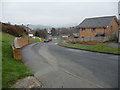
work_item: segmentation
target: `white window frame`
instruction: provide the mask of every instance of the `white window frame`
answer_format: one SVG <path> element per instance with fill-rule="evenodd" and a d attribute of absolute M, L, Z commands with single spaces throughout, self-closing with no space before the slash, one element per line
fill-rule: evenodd
<path fill-rule="evenodd" d="M 91 29 L 92 32 L 96 32 L 96 29 L 94 28 Z"/>
<path fill-rule="evenodd" d="M 113 29 L 113 26 L 110 26 L 109 32 L 110 31 L 114 30 Z"/>
<path fill-rule="evenodd" d="M 86 32 L 85 28 L 82 28 L 82 32 Z"/>

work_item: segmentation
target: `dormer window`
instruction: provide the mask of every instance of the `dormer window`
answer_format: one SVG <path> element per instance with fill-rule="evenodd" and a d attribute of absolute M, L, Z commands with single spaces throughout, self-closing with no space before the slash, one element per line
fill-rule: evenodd
<path fill-rule="evenodd" d="M 85 28 L 82 28 L 82 32 L 85 32 L 86 31 Z"/>

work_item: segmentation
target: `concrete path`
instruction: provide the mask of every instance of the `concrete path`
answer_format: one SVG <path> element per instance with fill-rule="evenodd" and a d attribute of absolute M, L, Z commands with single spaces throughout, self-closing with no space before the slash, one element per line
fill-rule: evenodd
<path fill-rule="evenodd" d="M 13 88 L 41 88 L 42 86 L 41 82 L 34 77 L 30 76 L 28 77 L 27 77 L 23 79 L 18 80 L 12 87 Z"/>
<path fill-rule="evenodd" d="M 120 44 L 118 43 L 110 43 L 103 46 L 111 47 L 115 47 L 120 48 Z"/>

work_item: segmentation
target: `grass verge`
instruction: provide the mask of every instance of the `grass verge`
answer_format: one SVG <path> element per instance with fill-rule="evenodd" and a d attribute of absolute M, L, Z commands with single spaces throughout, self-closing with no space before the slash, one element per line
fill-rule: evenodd
<path fill-rule="evenodd" d="M 68 47 L 79 49 L 89 50 L 92 51 L 103 52 L 107 53 L 120 54 L 120 48 L 112 47 L 105 47 L 104 45 L 112 42 L 108 42 L 97 45 L 82 45 L 70 44 L 66 44 L 62 43 L 62 40 L 59 40 L 58 43 L 58 45 Z"/>
<path fill-rule="evenodd" d="M 14 59 L 13 58 L 13 54 L 12 50 L 11 45 L 12 42 L 15 37 L 11 35 L 4 33 L 2 33 L 2 40 L 0 40 L 0 44 L 2 41 L 2 88 L 10 88 L 13 83 L 14 83 L 19 79 L 29 76 L 33 76 L 32 72 L 30 72 L 28 68 L 24 65 L 22 61 L 18 61 Z"/>
<path fill-rule="evenodd" d="M 2 89 L 2 33 L 0 31 L 0 89 Z"/>

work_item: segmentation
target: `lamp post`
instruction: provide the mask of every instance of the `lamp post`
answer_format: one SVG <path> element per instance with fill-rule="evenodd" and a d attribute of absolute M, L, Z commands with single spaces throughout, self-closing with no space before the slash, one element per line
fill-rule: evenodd
<path fill-rule="evenodd" d="M 28 28 L 29 24 L 27 24 L 27 28 L 28 36 L 28 45 L 29 43 L 29 29 Z"/>

